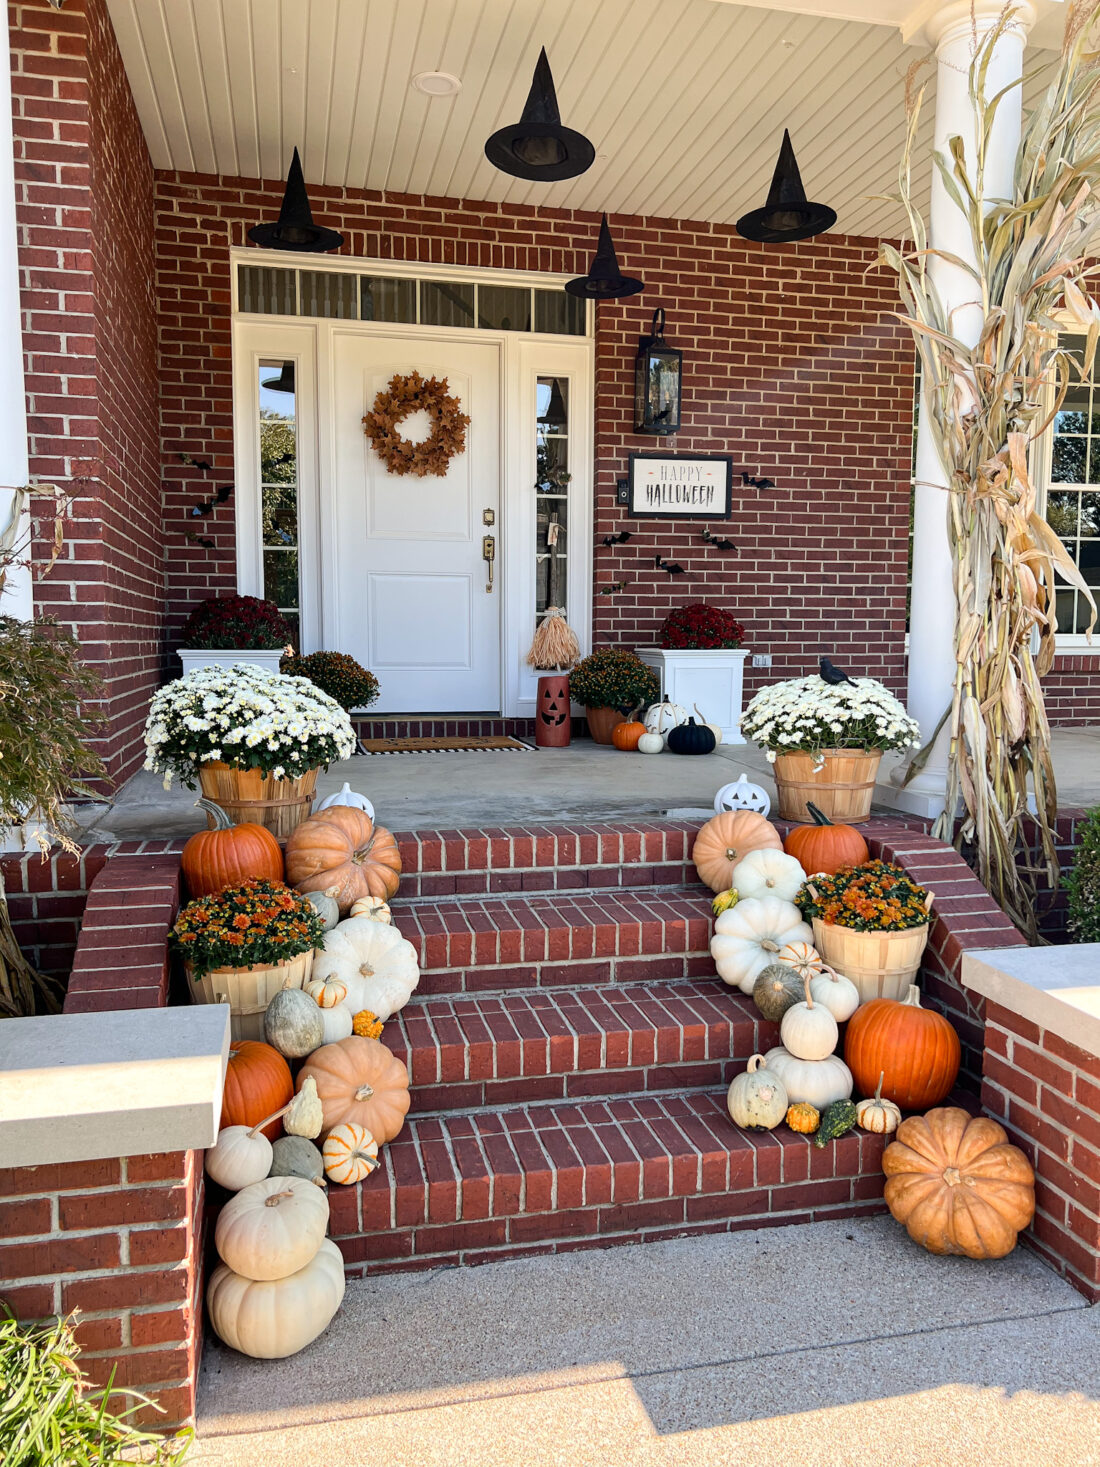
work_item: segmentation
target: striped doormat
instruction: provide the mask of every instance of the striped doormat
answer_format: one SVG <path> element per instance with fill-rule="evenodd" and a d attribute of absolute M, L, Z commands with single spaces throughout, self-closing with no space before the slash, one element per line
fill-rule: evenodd
<path fill-rule="evenodd" d="M 358 740 L 363 754 L 390 754 L 444 752 L 529 752 L 532 746 L 509 736 L 492 736 L 488 737 L 466 737 L 444 738 L 438 737 L 370 738 Z"/>

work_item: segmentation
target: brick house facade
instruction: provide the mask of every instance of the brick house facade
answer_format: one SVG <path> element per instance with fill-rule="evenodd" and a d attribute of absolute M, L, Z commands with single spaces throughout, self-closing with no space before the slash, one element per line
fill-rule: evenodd
<path fill-rule="evenodd" d="M 913 394 L 913 351 L 896 320 L 890 278 L 872 268 L 877 242 L 832 233 L 801 244 L 767 248 L 745 242 L 727 225 L 612 215 L 623 268 L 648 282 L 644 295 L 596 308 L 593 642 L 649 643 L 667 611 L 686 600 L 707 599 L 736 612 L 754 649 L 772 654 L 771 670 L 751 674 L 747 687 L 811 669 L 821 651 L 904 692 L 906 574 Z M 138 768 L 147 697 L 174 667 L 180 625 L 195 600 L 237 589 L 234 498 L 193 528 L 193 507 L 234 473 L 230 247 L 244 245 L 249 225 L 277 215 L 283 182 L 154 171 L 103 0 L 72 0 L 62 12 L 12 0 L 10 16 L 21 272 L 32 475 L 79 489 L 60 562 L 36 590 L 38 607 L 74 628 L 105 681 L 103 751 L 116 781 Z M 346 235 L 342 253 L 357 257 L 582 274 L 586 271 L 599 219 L 593 213 L 311 187 L 315 217 Z M 603 538 L 627 523 L 614 495 L 629 451 L 653 447 L 632 428 L 633 354 L 658 302 L 685 361 L 682 451 L 729 452 L 737 469 L 775 481 L 770 491 L 737 487 L 729 533 L 738 551 L 724 556 L 705 543 L 692 521 L 636 521 L 629 545 L 603 546 Z M 1048 682 L 1051 721 L 1071 724 L 1100 716 L 1100 675 L 1091 656 L 1061 657 Z M 654 564 L 656 555 L 683 565 L 687 574 L 674 580 Z M 182 461 L 183 454 L 212 464 L 207 476 Z"/>

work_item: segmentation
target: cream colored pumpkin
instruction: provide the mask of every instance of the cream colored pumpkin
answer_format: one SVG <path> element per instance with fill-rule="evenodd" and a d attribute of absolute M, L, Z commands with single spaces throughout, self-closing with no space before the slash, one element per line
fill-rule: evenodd
<path fill-rule="evenodd" d="M 731 1118 L 738 1127 L 755 1130 L 771 1130 L 783 1120 L 788 1107 L 788 1099 L 784 1085 L 776 1074 L 768 1068 L 764 1057 L 758 1054 L 750 1058 L 746 1071 L 734 1078 L 727 1091 L 727 1107 Z"/>
<path fill-rule="evenodd" d="M 322 1010 L 332 1008 L 344 1001 L 348 995 L 347 985 L 339 979 L 330 978 L 328 979 L 313 979 L 306 986 L 306 992 L 317 1004 Z"/>
<path fill-rule="evenodd" d="M 731 886 L 739 892 L 741 899 L 772 896 L 792 903 L 806 878 L 799 861 L 779 849 L 761 848 L 749 852 L 733 869 Z"/>
<path fill-rule="evenodd" d="M 882 1098 L 882 1089 L 886 1072 L 880 1072 L 879 1082 L 873 1097 L 858 1102 L 856 1108 L 857 1123 L 863 1129 L 876 1134 L 889 1134 L 897 1130 L 902 1118 L 901 1110 L 894 1102 Z"/>
<path fill-rule="evenodd" d="M 388 924 L 392 922 L 392 913 L 388 902 L 381 898 L 370 896 L 357 899 L 352 905 L 348 916 L 353 917 L 365 917 L 377 922 Z"/>
<path fill-rule="evenodd" d="M 283 1278 L 304 1267 L 314 1257 L 325 1235 L 329 1214 L 328 1200 L 321 1190 L 301 1178 L 275 1176 L 250 1184 L 237 1193 L 221 1210 L 215 1227 L 215 1243 L 219 1256 L 235 1272 L 249 1279 L 270 1280 Z"/>
<path fill-rule="evenodd" d="M 665 740 L 663 734 L 648 731 L 640 737 L 635 751 L 644 754 L 659 754 L 665 751 Z"/>
<path fill-rule="evenodd" d="M 207 1302 L 211 1323 L 218 1336 L 233 1349 L 257 1359 L 277 1359 L 294 1354 L 316 1339 L 332 1320 L 340 1305 L 346 1288 L 343 1258 L 335 1242 L 324 1238 L 313 1258 L 292 1274 L 273 1281 L 255 1281 L 234 1272 L 224 1263 L 214 1270 L 207 1288 Z M 303 1184 L 323 1199 L 324 1194 L 309 1182 Z"/>
<path fill-rule="evenodd" d="M 824 1006 L 814 1001 L 810 987 L 810 979 L 805 979 L 804 983 L 805 999 L 786 1010 L 781 1020 L 780 1034 L 783 1045 L 796 1059 L 821 1061 L 834 1051 L 839 1037 L 838 1025 L 831 1012 Z"/>
<path fill-rule="evenodd" d="M 804 941 L 796 941 L 785 944 L 774 960 L 793 968 L 801 978 L 811 977 L 823 971 L 824 961 L 812 943 Z"/>
<path fill-rule="evenodd" d="M 819 1060 L 802 1060 L 792 1055 L 784 1047 L 780 1046 L 768 1051 L 765 1058 L 768 1069 L 776 1074 L 783 1083 L 791 1103 L 805 1101 L 820 1110 L 833 1101 L 850 1098 L 853 1086 L 853 1078 L 846 1064 L 835 1054 Z"/>
<path fill-rule="evenodd" d="M 337 1042 L 353 1033 L 355 1009 L 349 1001 L 346 999 L 334 1007 L 320 1010 L 323 1022 L 323 1034 L 321 1046 Z"/>
<path fill-rule="evenodd" d="M 809 941 L 813 932 L 801 919 L 798 909 L 790 903 L 775 897 L 743 899 L 717 918 L 710 948 L 719 976 L 730 986 L 737 986 L 743 993 L 751 993 L 756 977 L 789 942 Z"/>
<path fill-rule="evenodd" d="M 846 1022 L 860 1005 L 860 991 L 851 980 L 832 969 L 828 969 L 810 978 L 810 992 L 815 1002 L 827 1008 L 838 1023 Z"/>
<path fill-rule="evenodd" d="M 264 1179 L 270 1171 L 272 1158 L 272 1144 L 260 1129 L 241 1125 L 231 1125 L 220 1129 L 215 1145 L 206 1150 L 204 1162 L 207 1175 L 214 1181 L 228 1190 L 235 1191 Z"/>
<path fill-rule="evenodd" d="M 284 1130 L 290 1135 L 312 1140 L 320 1134 L 323 1126 L 323 1109 L 314 1080 L 307 1079 L 286 1108 L 283 1114 Z"/>
<path fill-rule="evenodd" d="M 379 1167 L 378 1144 L 368 1130 L 360 1125 L 348 1122 L 334 1127 L 329 1133 L 324 1143 L 323 1154 L 326 1177 L 339 1184 L 350 1185 L 362 1181 Z"/>
<path fill-rule="evenodd" d="M 418 984 L 420 976 L 416 950 L 395 928 L 363 916 L 347 918 L 325 937 L 324 948 L 315 955 L 312 973 L 314 981 L 339 981 L 345 985 L 352 1014 L 367 1008 L 384 1022 L 403 1007 Z"/>

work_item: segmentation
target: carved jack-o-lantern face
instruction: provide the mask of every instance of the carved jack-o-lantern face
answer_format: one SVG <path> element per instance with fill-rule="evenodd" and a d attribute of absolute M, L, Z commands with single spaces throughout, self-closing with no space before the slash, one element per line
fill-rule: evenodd
<path fill-rule="evenodd" d="M 548 679 L 541 680 L 538 713 L 539 720 L 544 726 L 553 728 L 560 727 L 570 717 L 570 707 L 568 681 L 552 682 Z"/>

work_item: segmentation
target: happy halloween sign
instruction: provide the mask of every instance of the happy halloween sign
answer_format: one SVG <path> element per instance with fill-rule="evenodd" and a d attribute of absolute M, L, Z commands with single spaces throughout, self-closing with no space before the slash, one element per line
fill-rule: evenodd
<path fill-rule="evenodd" d="M 730 515 L 731 502 L 732 460 L 727 455 L 687 455 L 630 454 L 629 463 L 628 511 L 632 517 L 689 518 L 724 519 Z"/>

